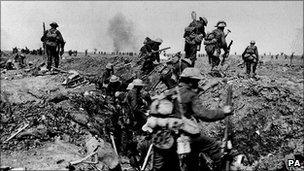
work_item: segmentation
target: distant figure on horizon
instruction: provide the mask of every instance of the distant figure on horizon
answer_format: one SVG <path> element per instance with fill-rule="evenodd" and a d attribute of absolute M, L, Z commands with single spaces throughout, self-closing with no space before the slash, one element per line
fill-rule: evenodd
<path fill-rule="evenodd" d="M 52 64 L 52 63 L 54 59 L 55 67 L 56 68 L 58 68 L 59 64 L 59 52 L 61 57 L 64 52 L 64 48 L 65 42 L 59 30 L 57 30 L 58 25 L 56 22 L 52 22 L 50 25 L 51 27 L 52 28 L 46 31 L 45 32 L 41 39 L 42 42 L 45 42 L 46 46 L 47 62 L 47 68 L 50 72 Z"/>
<path fill-rule="evenodd" d="M 248 77 L 255 77 L 256 73 L 256 70 L 259 59 L 258 50 L 256 46 L 255 45 L 255 41 L 252 40 L 245 50 L 242 55 L 242 59 L 244 60 L 246 67 L 246 73 Z M 252 68 L 252 72 L 251 71 L 251 66 Z M 252 74 L 251 76 L 251 72 Z"/>

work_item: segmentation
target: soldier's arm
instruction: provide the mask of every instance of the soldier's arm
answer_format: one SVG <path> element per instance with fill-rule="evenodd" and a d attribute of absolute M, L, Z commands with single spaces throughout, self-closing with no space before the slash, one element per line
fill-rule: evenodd
<path fill-rule="evenodd" d="M 57 30 L 57 34 L 58 38 L 57 38 L 59 43 L 62 44 L 64 44 L 64 40 L 61 33 L 59 33 L 61 32 Z"/>
<path fill-rule="evenodd" d="M 221 36 L 221 43 L 222 47 L 225 51 L 229 50 L 227 48 L 226 38 L 225 40 L 225 36 L 223 33 Z"/>
<path fill-rule="evenodd" d="M 195 117 L 203 121 L 208 122 L 212 122 L 224 119 L 226 116 L 226 114 L 220 109 L 214 110 L 210 110 L 206 109 L 202 102 L 199 98 L 200 97 L 195 97 L 194 101 L 193 99 L 192 108 L 194 113 L 194 117 Z"/>

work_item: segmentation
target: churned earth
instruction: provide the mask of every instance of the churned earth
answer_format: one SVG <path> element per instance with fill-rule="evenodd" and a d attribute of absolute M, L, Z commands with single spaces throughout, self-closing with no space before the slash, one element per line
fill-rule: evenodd
<path fill-rule="evenodd" d="M 104 99 L 97 100 L 83 98 L 83 92 L 96 89 L 93 84 L 85 84 L 72 88 L 66 88 L 62 84 L 69 74 L 61 73 L 54 75 L 33 74 L 33 72 L 25 69 L 5 71 L 1 69 L 1 166 L 24 167 L 33 170 L 59 170 L 65 169 L 69 162 L 83 158 L 87 153 L 88 133 L 101 128 L 107 123 L 106 116 L 113 111 Z M 205 79 L 201 81 L 201 85 L 206 87 L 206 91 L 200 95 L 206 107 L 211 109 L 223 106 L 226 100 L 228 83 L 233 86 L 233 96 L 234 114 L 231 118 L 233 145 L 236 153 L 246 155 L 245 165 L 249 166 L 258 161 L 257 170 L 272 170 L 301 169 L 299 168 L 287 168 L 286 160 L 304 156 L 303 149 L 304 126 L 303 103 L 303 61 L 299 58 L 295 58 L 293 66 L 289 66 L 289 61 L 282 58 L 272 60 L 267 56 L 263 58 L 263 62 L 257 68 L 257 79 L 246 79 L 240 57 L 232 54 L 222 68 L 227 78 L 216 78 L 209 75 L 209 67 L 206 57 L 198 58 L 196 67 L 200 68 Z M 116 63 L 116 73 L 125 81 L 135 76 L 138 69 L 133 63 L 134 57 L 109 55 L 105 56 L 91 54 L 87 57 L 81 54 L 76 57 L 65 57 L 59 67 L 64 70 L 75 70 L 84 75 L 101 75 L 107 62 Z M 202 132 L 218 140 L 222 140 L 225 127 L 225 121 L 219 121 L 214 123 L 202 123 Z M 107 170 L 113 163 L 105 162 L 97 168 L 91 164 L 78 164 L 76 169 L 85 170 Z M 104 156 L 103 160 L 107 162 L 107 154 L 114 153 L 109 140 L 105 135 L 103 144 Z M 29 124 L 26 128 L 13 138 L 5 142 L 16 130 L 26 124 Z M 29 55 L 27 61 L 41 62 L 43 57 Z M 127 158 L 113 159 L 114 162 L 118 160 L 127 164 Z M 159 84 L 155 91 L 163 90 L 164 85 Z M 156 71 L 151 75 L 152 79 L 160 76 Z M 0 59 L 14 58 L 10 54 Z M 124 163 L 123 168 L 130 167 Z M 91 105 L 89 111 L 87 105 Z"/>

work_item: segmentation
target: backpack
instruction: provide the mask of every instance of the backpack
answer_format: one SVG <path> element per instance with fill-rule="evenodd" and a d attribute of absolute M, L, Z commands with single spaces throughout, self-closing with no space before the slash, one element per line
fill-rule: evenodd
<path fill-rule="evenodd" d="M 216 28 L 215 30 L 214 30 L 211 32 L 207 33 L 204 43 L 206 45 L 205 48 L 206 53 L 209 54 L 209 55 L 214 54 L 216 47 L 217 45 L 218 47 L 218 43 L 220 35 L 220 34 Z M 215 39 L 216 41 L 213 40 Z"/>
<path fill-rule="evenodd" d="M 46 44 L 50 46 L 57 46 L 57 39 L 58 33 L 57 35 L 58 30 L 52 29 L 51 29 L 47 31 L 46 36 Z"/>

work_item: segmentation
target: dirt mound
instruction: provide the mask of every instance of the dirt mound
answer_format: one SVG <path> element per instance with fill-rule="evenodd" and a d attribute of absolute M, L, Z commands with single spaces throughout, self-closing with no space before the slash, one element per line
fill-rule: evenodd
<path fill-rule="evenodd" d="M 302 112 L 303 106 L 303 66 L 299 65 L 293 66 L 287 66 L 283 64 L 274 64 L 268 61 L 258 66 L 258 80 L 244 79 L 244 69 L 239 65 L 242 61 L 236 56 L 231 56 L 222 68 L 226 75 L 227 79 L 211 77 L 208 73 L 210 69 L 206 58 L 199 58 L 197 64 L 205 78 L 202 82 L 210 88 L 200 96 L 207 108 L 215 108 L 223 106 L 226 96 L 227 82 L 233 85 L 234 94 L 233 99 L 235 110 L 232 117 L 234 148 L 240 153 L 245 154 L 251 164 L 255 161 L 260 161 L 259 170 L 269 170 L 284 169 L 286 158 L 293 157 L 298 153 L 303 156 L 303 132 L 304 120 Z M 7 142 L 1 145 L 1 150 L 8 151 L 30 150 L 49 142 L 54 142 L 57 138 L 83 149 L 85 145 L 84 137 L 88 132 L 102 136 L 105 141 L 110 142 L 108 135 L 109 130 L 116 122 L 110 119 L 115 111 L 113 104 L 97 93 L 90 96 L 84 96 L 83 92 L 95 88 L 91 85 L 84 85 L 69 90 L 60 85 L 67 75 L 61 74 L 52 76 L 31 77 L 27 75 L 6 80 L 2 79 L 1 84 L 3 92 L 1 96 L 1 131 L 2 143 L 15 131 L 25 123 L 29 124 L 28 128 Z M 132 57 L 120 56 L 93 57 L 88 56 L 63 60 L 60 67 L 65 70 L 76 70 L 84 74 L 90 74 L 101 75 L 108 61 L 114 63 L 116 75 L 120 76 L 123 80 L 127 80 L 137 75 L 139 69 Z M 224 121 L 214 123 L 202 123 L 204 133 L 219 140 L 223 137 Z M 159 66 L 145 81 L 151 86 L 159 79 L 159 71 L 163 67 Z M 164 84 L 159 84 L 153 94 L 165 89 Z M 125 121 L 118 119 L 117 123 Z"/>
<path fill-rule="evenodd" d="M 302 113 L 303 109 L 303 87 L 302 83 L 295 82 L 282 78 L 264 76 L 260 77 L 258 81 L 241 79 L 236 76 L 231 78 L 228 83 L 233 85 L 234 92 L 233 101 L 235 109 L 234 114 L 232 118 L 234 146 L 240 154 L 245 154 L 251 163 L 263 159 L 260 164 L 259 170 L 280 169 L 284 168 L 284 164 L 285 156 L 289 154 L 295 154 L 299 153 L 304 157 L 303 148 L 303 143 L 304 131 L 303 129 L 304 123 L 303 121 L 304 117 Z M 227 86 L 222 79 L 219 85 L 205 92 L 201 97 L 208 108 L 215 108 L 224 106 Z M 220 125 L 215 123 L 205 124 L 206 128 L 204 129 L 206 133 L 216 138 L 223 137 L 223 131 L 225 126 L 222 121 Z M 271 155 L 277 159 L 270 162 L 265 157 Z M 209 80 L 213 80 L 211 77 Z"/>

